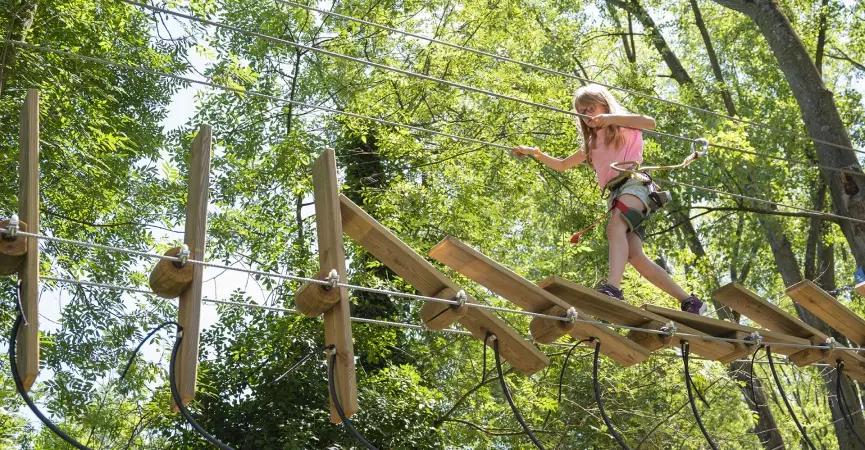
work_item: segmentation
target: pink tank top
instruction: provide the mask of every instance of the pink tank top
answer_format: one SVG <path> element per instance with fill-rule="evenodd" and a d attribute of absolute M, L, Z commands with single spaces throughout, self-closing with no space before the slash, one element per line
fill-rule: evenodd
<path fill-rule="evenodd" d="M 610 164 L 614 162 L 631 161 L 643 162 L 643 144 L 642 131 L 629 128 L 621 127 L 620 130 L 624 139 L 624 144 L 619 148 L 615 148 L 615 142 L 611 143 L 609 147 L 605 142 L 606 132 L 606 128 L 599 130 L 596 139 L 596 147 L 591 150 L 592 164 L 597 176 L 599 186 L 602 188 L 620 173 L 610 167 Z"/>

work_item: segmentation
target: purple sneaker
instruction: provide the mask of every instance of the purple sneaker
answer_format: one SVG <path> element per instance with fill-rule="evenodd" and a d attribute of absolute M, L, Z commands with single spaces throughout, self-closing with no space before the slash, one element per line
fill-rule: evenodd
<path fill-rule="evenodd" d="M 603 283 L 597 288 L 597 292 L 601 293 L 616 299 L 624 301 L 623 291 L 620 289 L 607 283 Z"/>
<path fill-rule="evenodd" d="M 692 294 L 681 302 L 680 306 L 682 311 L 691 313 L 699 315 L 703 315 L 706 311 L 707 305 L 705 304 L 698 298 Z"/>

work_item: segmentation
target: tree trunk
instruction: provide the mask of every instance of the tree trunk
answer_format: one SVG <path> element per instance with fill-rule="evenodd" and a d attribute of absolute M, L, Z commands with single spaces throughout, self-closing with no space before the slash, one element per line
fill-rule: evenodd
<path fill-rule="evenodd" d="M 22 0 L 18 2 L 8 2 L 7 4 L 12 13 L 11 26 L 10 30 L 8 34 L 8 39 L 18 41 L 25 41 L 34 20 L 38 4 L 38 0 Z M 7 43 L 4 47 L 0 56 L 0 97 L 2 97 L 8 82 L 8 80 L 14 70 L 18 47 Z"/>
<path fill-rule="evenodd" d="M 717 82 L 720 88 L 725 107 L 729 116 L 736 116 L 736 111 L 731 94 L 725 82 L 718 58 L 711 43 L 711 39 L 696 0 L 690 0 L 696 23 L 699 29 L 707 51 L 711 66 Z"/>
<path fill-rule="evenodd" d="M 721 5 L 743 13 L 752 19 L 760 29 L 773 52 L 799 106 L 810 137 L 845 147 L 851 147 L 851 142 L 834 101 L 832 92 L 827 89 L 818 70 L 805 47 L 776 1 L 770 0 L 712 0 Z M 835 172 L 823 170 L 821 174 L 828 185 L 834 209 L 837 214 L 865 220 L 865 179 L 861 176 L 840 176 Z M 821 164 L 832 167 L 845 168 L 862 172 L 854 151 L 832 145 L 815 142 L 818 158 Z M 865 224 L 842 221 L 839 224 L 858 265 L 865 265 Z"/>

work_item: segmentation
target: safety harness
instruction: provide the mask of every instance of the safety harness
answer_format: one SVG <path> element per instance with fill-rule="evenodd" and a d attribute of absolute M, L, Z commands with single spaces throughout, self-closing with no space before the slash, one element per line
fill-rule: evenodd
<path fill-rule="evenodd" d="M 665 206 L 672 198 L 670 191 L 663 191 L 652 179 L 649 173 L 653 171 L 670 170 L 686 167 L 708 153 L 709 143 L 705 138 L 699 138 L 691 142 L 691 154 L 678 164 L 666 166 L 651 166 L 641 167 L 641 163 L 637 161 L 627 161 L 610 163 L 610 167 L 620 173 L 605 185 L 602 191 L 603 196 L 608 190 L 611 195 L 628 181 L 635 178 L 648 186 L 649 194 L 648 211 L 644 212 L 627 206 L 617 198 L 614 199 L 610 208 L 587 227 L 575 233 L 569 241 L 573 244 L 577 244 L 584 233 L 594 228 L 609 214 L 614 210 L 618 210 L 620 215 L 627 224 L 629 231 L 634 231 L 653 214 Z M 702 145 L 702 150 L 697 150 L 697 144 Z M 631 166 L 626 168 L 619 166 Z"/>

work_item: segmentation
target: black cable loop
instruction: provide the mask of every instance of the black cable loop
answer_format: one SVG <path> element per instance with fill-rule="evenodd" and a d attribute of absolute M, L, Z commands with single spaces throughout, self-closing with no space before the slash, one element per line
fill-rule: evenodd
<path fill-rule="evenodd" d="M 529 437 L 538 449 L 542 450 L 546 450 L 539 440 L 538 440 L 525 422 L 522 416 L 514 403 L 506 383 L 501 366 L 501 362 L 499 350 L 499 341 L 496 337 L 493 342 L 497 370 L 504 395 L 518 421 Z"/>
<path fill-rule="evenodd" d="M 361 435 L 353 425 L 351 421 L 346 417 L 337 395 L 335 383 L 335 367 L 337 363 L 337 356 L 335 351 L 332 351 L 336 348 L 332 345 L 328 347 L 332 352 L 329 358 L 328 377 L 328 382 L 331 398 L 338 415 L 346 429 L 365 446 L 368 450 L 379 450 Z"/>
<path fill-rule="evenodd" d="M 683 340 L 681 344 L 682 353 L 685 375 L 685 382 L 689 399 L 689 402 L 698 425 L 705 438 L 713 450 L 718 450 L 717 446 L 711 438 L 708 432 L 703 424 L 692 393 L 692 381 L 689 372 L 689 362 L 688 358 L 689 352 L 689 342 Z"/>
<path fill-rule="evenodd" d="M 803 438 L 811 450 L 816 450 L 816 448 L 810 439 L 801 423 L 799 421 L 788 399 L 784 390 L 779 376 L 778 375 L 774 364 L 770 346 L 766 345 L 765 348 L 767 357 L 773 376 L 775 382 L 778 388 L 780 394 L 786 406 L 788 411 L 801 434 Z"/>
<path fill-rule="evenodd" d="M 82 444 L 67 434 L 58 427 L 48 418 L 44 415 L 34 403 L 24 388 L 18 369 L 16 357 L 17 334 L 23 321 L 23 315 L 20 310 L 13 325 L 9 340 L 9 349 L 8 351 L 12 375 L 17 391 L 31 410 L 42 422 L 47 427 L 54 433 L 62 439 L 77 449 L 82 450 L 93 450 Z"/>
<path fill-rule="evenodd" d="M 754 368 L 757 354 L 762 347 L 763 346 L 759 346 L 752 355 L 751 364 L 749 368 L 750 374 L 749 382 L 751 391 L 752 399 L 753 404 L 754 402 L 755 407 L 759 406 L 757 399 L 754 381 L 755 379 L 755 375 Z"/>
<path fill-rule="evenodd" d="M 862 446 L 865 447 L 865 443 L 860 435 L 856 431 L 852 419 L 852 415 L 847 404 L 845 396 L 843 391 L 842 382 L 844 363 L 842 360 L 837 360 L 836 396 L 839 404 L 839 409 L 845 420 L 845 423 L 850 431 L 857 439 Z"/>
<path fill-rule="evenodd" d="M 625 442 L 621 435 L 616 431 L 612 422 L 606 413 L 603 404 L 600 391 L 599 378 L 599 356 L 601 344 L 600 340 L 592 339 L 595 343 L 593 370 L 593 386 L 595 398 L 597 403 L 603 420 L 608 430 L 609 434 L 613 436 L 623 450 L 632 450 Z"/>
<path fill-rule="evenodd" d="M 203 437 L 211 443 L 224 450 L 234 450 L 233 448 L 221 442 L 209 433 L 195 421 L 190 412 L 183 403 L 176 385 L 175 374 L 175 366 L 177 355 L 183 336 L 183 328 L 175 322 L 177 329 L 177 336 L 171 354 L 171 359 L 169 365 L 169 381 L 172 397 L 178 409 L 186 421 Z"/>

